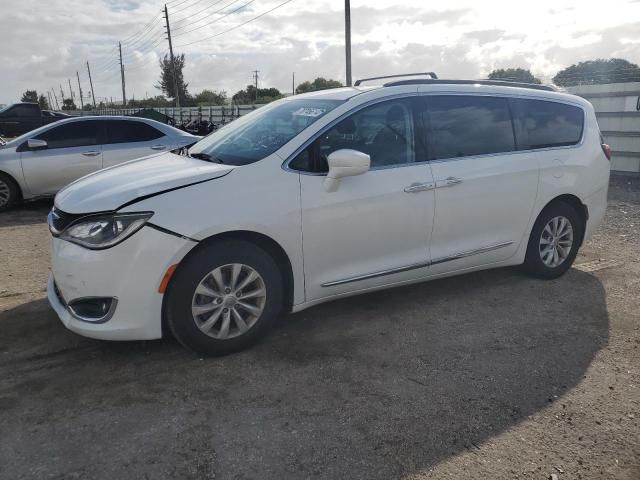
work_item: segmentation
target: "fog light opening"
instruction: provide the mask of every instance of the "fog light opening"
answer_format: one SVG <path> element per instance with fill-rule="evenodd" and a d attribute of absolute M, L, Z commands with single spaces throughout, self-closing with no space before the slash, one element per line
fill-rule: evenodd
<path fill-rule="evenodd" d="M 113 315 L 117 303 L 117 299 L 112 297 L 88 297 L 86 298 L 77 299 L 69 303 L 68 308 L 72 315 L 79 320 L 92 323 L 103 323 L 109 320 Z"/>

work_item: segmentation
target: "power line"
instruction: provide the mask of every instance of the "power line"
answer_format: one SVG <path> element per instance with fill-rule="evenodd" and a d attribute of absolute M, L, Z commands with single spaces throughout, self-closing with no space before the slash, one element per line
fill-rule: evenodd
<path fill-rule="evenodd" d="M 177 10 L 173 10 L 172 12 L 172 16 L 173 15 L 180 12 L 185 10 L 191 8 L 198 3 L 199 3 L 204 0 L 197 0 L 192 4 Z"/>
<path fill-rule="evenodd" d="M 217 0 L 217 1 L 201 10 L 190 15 L 175 21 L 174 24 L 180 23 L 193 17 L 197 16 L 201 13 L 205 11 L 222 2 L 224 0 Z M 195 22 L 200 21 L 206 18 L 206 16 L 200 19 Z M 212 13 L 211 14 L 211 15 L 217 13 L 217 11 Z M 185 28 L 183 27 L 179 27 L 180 28 Z M 176 28 L 174 29 L 178 29 L 178 27 Z"/>
<path fill-rule="evenodd" d="M 141 32 L 145 31 L 153 24 L 158 20 L 161 20 L 161 13 L 159 13 L 154 17 L 153 17 L 151 21 L 146 24 L 143 28 L 131 35 L 130 35 L 123 40 L 122 39 L 122 43 L 126 43 L 132 41 L 132 39 L 139 35 Z"/>
<path fill-rule="evenodd" d="M 174 7 L 174 8 L 179 6 L 192 0 L 183 0 L 178 3 L 172 6 Z M 166 5 L 173 3 L 178 0 L 174 0 L 174 2 L 169 2 L 168 1 Z"/>
<path fill-rule="evenodd" d="M 181 48 L 187 46 L 217 37 L 227 33 L 241 27 L 258 19 L 295 0 L 286 0 L 280 4 L 246 21 L 241 23 L 222 31 L 217 33 L 200 39 L 195 41 L 183 44 L 176 46 L 176 48 Z"/>
<path fill-rule="evenodd" d="M 221 16 L 215 20 L 211 22 L 204 24 L 187 31 L 179 33 L 173 36 L 181 36 L 187 34 L 205 27 L 216 23 L 225 18 L 243 9 L 250 4 L 255 2 L 257 0 L 251 0 L 246 3 L 235 9 Z M 234 0 L 230 5 L 233 3 L 236 3 L 237 0 Z"/>

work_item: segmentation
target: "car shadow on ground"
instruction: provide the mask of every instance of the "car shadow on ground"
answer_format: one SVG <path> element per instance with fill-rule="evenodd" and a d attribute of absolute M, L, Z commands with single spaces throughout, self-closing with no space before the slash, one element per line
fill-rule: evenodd
<path fill-rule="evenodd" d="M 54 476 L 80 478 L 308 478 L 395 478 L 426 470 L 452 455 L 472 449 L 557 400 L 581 381 L 595 354 L 608 343 L 608 316 L 603 286 L 596 277 L 574 269 L 559 280 L 543 281 L 527 278 L 514 269 L 499 269 L 331 302 L 283 319 L 268 338 L 248 351 L 222 358 L 199 359 L 172 341 L 107 343 L 82 338 L 64 330 L 43 299 L 0 313 L 0 377 L 0 414 L 4 439 L 0 448 L 0 475 L 8 478 Z"/>
<path fill-rule="evenodd" d="M 45 223 L 47 216 L 53 205 L 53 199 L 43 199 L 41 200 L 26 202 L 13 209 L 4 212 L 0 212 L 0 227 L 26 225 Z"/>

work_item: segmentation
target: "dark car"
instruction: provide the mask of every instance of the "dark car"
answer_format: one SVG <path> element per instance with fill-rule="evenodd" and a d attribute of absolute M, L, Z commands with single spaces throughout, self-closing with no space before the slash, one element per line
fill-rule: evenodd
<path fill-rule="evenodd" d="M 41 110 L 39 105 L 35 103 L 22 102 L 6 106 L 0 110 L 0 136 L 15 137 L 23 134 L 47 124 L 69 117 L 68 115 L 47 110 Z"/>

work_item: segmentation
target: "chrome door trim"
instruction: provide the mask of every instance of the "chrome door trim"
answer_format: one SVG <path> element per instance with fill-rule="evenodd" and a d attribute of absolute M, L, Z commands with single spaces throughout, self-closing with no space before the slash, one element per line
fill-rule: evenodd
<path fill-rule="evenodd" d="M 431 261 L 431 265 L 441 264 L 446 262 L 463 258 L 483 253 L 486 253 L 498 249 L 506 247 L 514 243 L 510 241 L 490 245 L 476 249 L 471 250 L 458 253 L 450 256 L 438 258 Z"/>
<path fill-rule="evenodd" d="M 476 249 L 471 250 L 458 253 L 450 256 L 444 257 L 427 262 L 423 262 L 395 268 L 370 273 L 327 282 L 320 285 L 323 287 L 329 287 L 388 275 L 427 267 L 467 257 L 478 254 L 485 253 L 498 249 L 506 247 L 514 243 L 510 241 L 490 245 Z"/>
<path fill-rule="evenodd" d="M 429 262 L 424 262 L 401 267 L 399 267 L 380 271 L 362 275 L 350 277 L 344 279 L 327 282 L 320 285 L 323 287 L 327 287 L 344 284 L 367 279 L 374 278 L 391 274 L 404 272 L 415 269 L 424 268 L 429 266 L 432 264 Z"/>

